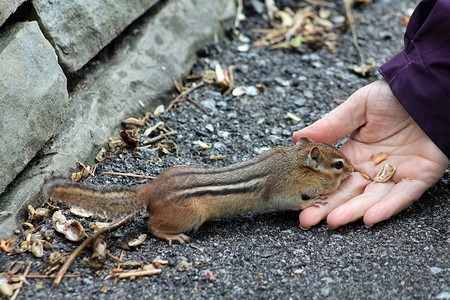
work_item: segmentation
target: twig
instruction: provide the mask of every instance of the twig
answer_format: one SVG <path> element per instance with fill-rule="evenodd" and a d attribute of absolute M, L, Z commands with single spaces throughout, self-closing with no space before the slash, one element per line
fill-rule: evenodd
<path fill-rule="evenodd" d="M 352 14 L 348 1 L 343 1 L 344 3 L 345 10 L 345 14 L 350 26 L 351 32 L 352 33 L 353 43 L 358 53 L 360 60 L 360 64 L 362 71 L 362 75 L 365 76 L 365 71 L 363 67 L 365 63 L 364 53 L 359 45 L 358 41 L 358 37 L 356 31 Z"/>
<path fill-rule="evenodd" d="M 116 276 L 120 279 L 133 277 L 137 277 L 144 276 L 160 274 L 162 270 L 160 269 L 154 269 L 152 270 L 133 271 L 132 271 L 120 273 Z"/>
<path fill-rule="evenodd" d="M 123 261 L 124 249 L 122 249 L 119 259 L 120 259 L 119 263 L 118 264 L 116 269 L 121 269 L 121 262 L 120 261 L 122 261 Z M 119 278 L 117 277 L 115 277 L 114 281 L 114 285 L 116 285 L 118 281 Z"/>
<path fill-rule="evenodd" d="M 204 85 L 204 82 L 202 81 L 198 84 L 193 86 L 187 90 L 183 92 L 174 99 L 174 100 L 172 101 L 177 100 L 186 96 L 196 89 Z"/>
<path fill-rule="evenodd" d="M 136 215 L 136 212 L 128 215 L 120 221 L 114 223 L 109 226 L 98 231 L 91 236 L 90 236 L 81 244 L 73 251 L 64 264 L 60 269 L 57 274 L 53 283 L 55 287 L 58 286 L 62 280 L 64 276 L 71 264 L 81 251 L 99 236 L 106 233 L 111 231 L 116 230 L 122 226 Z"/>
<path fill-rule="evenodd" d="M 171 132 L 163 133 L 161 131 L 160 135 L 157 136 L 150 139 L 144 141 L 143 144 L 146 145 L 151 144 L 165 138 L 167 138 L 167 136 L 174 135 L 178 133 L 179 132 L 173 131 L 169 131 Z"/>
<path fill-rule="evenodd" d="M 26 278 L 31 279 L 51 279 L 56 277 L 56 275 L 52 274 L 53 275 L 37 274 L 30 274 L 26 275 Z M 67 274 L 63 277 L 68 278 L 75 278 L 80 277 L 83 275 L 81 274 Z M 13 277 L 17 276 L 21 276 L 19 275 L 14 275 Z"/>
<path fill-rule="evenodd" d="M 123 173 L 117 172 L 105 171 L 101 173 L 105 175 L 117 176 L 134 177 L 138 178 L 151 179 L 155 179 L 155 177 L 154 176 L 144 175 L 137 174 L 131 173 Z"/>
<path fill-rule="evenodd" d="M 161 122 L 158 122 L 154 125 L 153 126 L 148 128 L 147 130 L 146 128 L 144 135 L 146 136 L 151 135 L 149 134 L 157 129 L 157 128 L 162 127 L 164 126 L 164 122 L 160 121 Z"/>
<path fill-rule="evenodd" d="M 205 85 L 204 81 L 201 81 L 199 84 L 195 85 L 181 93 L 174 99 L 172 100 L 170 105 L 167 108 L 167 110 L 170 110 L 178 102 L 187 100 L 193 103 L 208 114 L 208 112 L 199 104 L 193 100 L 187 97 L 191 92 L 198 88 Z"/>
<path fill-rule="evenodd" d="M 111 258 L 119 262 L 119 263 L 124 261 L 120 258 L 115 256 L 111 253 L 110 253 L 108 250 L 106 254 Z"/>
<path fill-rule="evenodd" d="M 238 5 L 236 13 L 236 15 L 234 23 L 234 27 L 238 27 L 239 25 L 240 20 L 240 16 L 242 12 L 243 8 L 243 2 L 242 0 L 238 0 Z"/>
<path fill-rule="evenodd" d="M 23 276 L 23 280 L 21 280 L 19 286 L 15 291 L 13 295 L 11 296 L 10 300 L 15 300 L 18 295 L 20 291 L 22 286 L 23 286 L 24 281 L 26 281 L 26 278 L 29 272 L 30 272 L 31 266 L 31 261 L 27 266 L 24 272 Z"/>
<path fill-rule="evenodd" d="M 175 104 L 179 102 L 186 101 L 188 101 L 194 104 L 202 110 L 207 114 L 209 114 L 209 113 L 204 107 L 194 100 L 187 96 L 181 98 L 179 98 L 172 101 L 171 104 Z"/>

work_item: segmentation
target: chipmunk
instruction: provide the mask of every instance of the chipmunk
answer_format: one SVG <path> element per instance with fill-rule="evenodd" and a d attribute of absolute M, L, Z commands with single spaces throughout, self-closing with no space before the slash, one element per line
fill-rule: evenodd
<path fill-rule="evenodd" d="M 60 200 L 98 213 L 123 214 L 148 210 L 150 216 L 148 228 L 153 235 L 170 242 L 176 241 L 182 244 L 190 239 L 184 233 L 197 229 L 207 220 L 221 217 L 271 209 L 280 210 L 300 210 L 309 206 L 323 204 L 325 198 L 321 196 L 335 190 L 343 179 L 353 172 L 353 166 L 341 152 L 326 144 L 315 142 L 306 137 L 301 137 L 296 145 L 287 147 L 283 146 L 272 149 L 250 160 L 224 167 L 208 169 L 188 166 L 177 166 L 166 169 L 163 173 L 149 183 L 135 190 L 122 189 L 114 191 L 80 186 L 75 184 L 55 184 L 50 189 L 50 198 L 55 201 Z"/>

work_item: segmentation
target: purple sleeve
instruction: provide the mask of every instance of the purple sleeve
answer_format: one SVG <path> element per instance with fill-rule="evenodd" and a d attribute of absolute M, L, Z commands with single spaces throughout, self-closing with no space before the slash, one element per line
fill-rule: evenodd
<path fill-rule="evenodd" d="M 381 67 L 379 71 L 388 82 L 394 94 L 403 106 L 422 129 L 445 154 L 450 158 L 450 0 L 425 0 L 420 2 L 410 19 L 404 38 L 405 49 Z"/>

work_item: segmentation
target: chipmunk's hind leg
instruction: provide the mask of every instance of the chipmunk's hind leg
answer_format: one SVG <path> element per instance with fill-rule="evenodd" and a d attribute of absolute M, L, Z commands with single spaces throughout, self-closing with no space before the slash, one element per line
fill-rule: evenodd
<path fill-rule="evenodd" d="M 205 220 L 196 210 L 185 207 L 176 207 L 170 210 L 166 209 L 158 211 L 154 210 L 150 212 L 150 218 L 148 224 L 148 230 L 154 235 L 159 238 L 169 241 L 169 245 L 174 241 L 183 244 L 189 241 L 189 237 L 182 233 L 184 232 L 195 231 Z"/>

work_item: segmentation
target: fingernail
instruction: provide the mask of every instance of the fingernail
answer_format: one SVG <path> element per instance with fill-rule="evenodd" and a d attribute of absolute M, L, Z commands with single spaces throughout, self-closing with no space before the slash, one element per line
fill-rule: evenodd
<path fill-rule="evenodd" d="M 372 224 L 373 225 L 368 225 L 364 224 L 365 228 L 369 229 L 374 225 Z"/>
<path fill-rule="evenodd" d="M 307 228 L 303 227 L 301 225 L 299 226 L 300 228 L 301 229 L 305 231 L 309 230 L 311 228 Z"/>
<path fill-rule="evenodd" d="M 329 229 L 334 230 L 335 230 L 339 227 L 333 227 L 329 226 L 328 225 Z"/>

